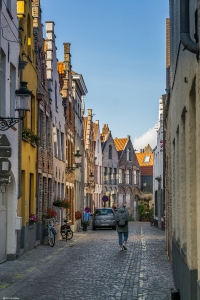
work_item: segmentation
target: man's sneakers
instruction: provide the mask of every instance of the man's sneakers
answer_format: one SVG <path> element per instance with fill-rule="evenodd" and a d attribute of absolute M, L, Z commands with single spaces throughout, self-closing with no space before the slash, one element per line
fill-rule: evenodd
<path fill-rule="evenodd" d="M 124 244 L 122 248 L 124 251 L 127 251 L 127 249 Z"/>

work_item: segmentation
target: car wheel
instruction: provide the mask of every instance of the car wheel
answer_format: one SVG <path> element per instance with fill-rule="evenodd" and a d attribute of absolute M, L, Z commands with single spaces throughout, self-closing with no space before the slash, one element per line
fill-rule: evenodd
<path fill-rule="evenodd" d="M 111 229 L 116 230 L 116 226 Z"/>
<path fill-rule="evenodd" d="M 96 228 L 97 227 L 93 226 L 93 230 L 96 230 Z"/>

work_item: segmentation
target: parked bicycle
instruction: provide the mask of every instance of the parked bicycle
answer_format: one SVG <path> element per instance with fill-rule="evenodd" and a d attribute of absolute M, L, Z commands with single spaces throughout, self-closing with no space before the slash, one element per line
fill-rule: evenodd
<path fill-rule="evenodd" d="M 54 219 L 45 219 L 45 220 L 47 223 L 47 227 L 45 229 L 45 237 L 46 235 L 48 239 L 48 243 L 52 248 L 55 244 L 55 236 L 57 233 L 55 229 L 51 224 L 51 221 Z"/>
<path fill-rule="evenodd" d="M 61 226 L 60 231 L 60 233 L 63 239 L 66 239 L 66 241 L 72 239 L 73 235 L 73 232 L 69 223 L 68 224 L 68 220 L 66 219 L 63 220 L 63 221 L 65 224 Z M 69 214 L 67 214 L 66 217 L 67 218 L 68 215 L 69 217 Z"/>

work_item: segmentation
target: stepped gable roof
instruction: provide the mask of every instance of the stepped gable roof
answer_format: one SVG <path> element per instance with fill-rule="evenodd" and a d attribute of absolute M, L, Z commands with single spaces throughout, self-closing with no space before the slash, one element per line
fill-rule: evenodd
<path fill-rule="evenodd" d="M 118 157 L 120 158 L 122 154 L 122 153 L 124 150 L 126 146 L 129 139 L 127 138 L 115 138 L 114 141 L 115 146 L 118 153 Z"/>
<path fill-rule="evenodd" d="M 102 149 L 103 151 L 106 145 L 106 143 L 108 139 L 111 134 L 111 131 L 109 129 L 108 124 L 104 124 L 102 130 L 102 132 L 100 136 L 101 136 L 101 141 Z"/>
<path fill-rule="evenodd" d="M 94 138 L 94 142 L 96 142 L 97 138 L 99 125 L 96 123 L 92 123 L 92 126 Z"/>
<path fill-rule="evenodd" d="M 141 168 L 142 167 L 153 166 L 154 161 L 154 157 L 152 152 L 150 151 L 151 152 L 147 151 L 149 152 L 144 152 L 136 153 L 136 155 L 138 162 Z"/>
<path fill-rule="evenodd" d="M 64 74 L 64 63 L 62 62 L 58 62 L 57 65 L 57 69 L 59 74 Z"/>
<path fill-rule="evenodd" d="M 63 82 L 64 74 L 64 63 L 62 62 L 58 62 L 57 65 L 57 69 L 59 76 L 60 91 L 61 89 L 62 91 L 64 80 Z"/>

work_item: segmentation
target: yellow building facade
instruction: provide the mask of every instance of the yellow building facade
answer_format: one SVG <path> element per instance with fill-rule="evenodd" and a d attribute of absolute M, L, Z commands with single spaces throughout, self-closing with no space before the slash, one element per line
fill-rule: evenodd
<path fill-rule="evenodd" d="M 29 217 L 30 213 L 35 214 L 36 210 L 36 183 L 37 173 L 36 168 L 37 164 L 37 147 L 36 143 L 37 133 L 37 106 L 36 99 L 37 83 L 36 60 L 34 45 L 33 27 L 32 8 L 32 0 L 25 1 L 17 1 L 17 12 L 19 20 L 19 38 L 21 39 L 20 52 L 20 61 L 19 65 L 23 65 L 19 71 L 19 86 L 21 81 L 27 82 L 27 87 L 32 93 L 31 97 L 30 110 L 26 112 L 25 116 L 22 123 L 22 138 L 21 163 L 19 158 L 19 170 L 21 165 L 22 172 L 21 183 L 19 179 L 19 191 L 21 187 L 21 192 L 19 192 L 18 211 L 18 215 L 22 217 L 22 225 L 21 236 L 18 238 L 19 242 L 18 248 L 26 252 L 28 250 L 34 247 L 33 243 L 35 239 L 29 233 Z M 31 231 L 35 234 L 36 231 Z"/>

